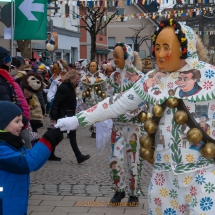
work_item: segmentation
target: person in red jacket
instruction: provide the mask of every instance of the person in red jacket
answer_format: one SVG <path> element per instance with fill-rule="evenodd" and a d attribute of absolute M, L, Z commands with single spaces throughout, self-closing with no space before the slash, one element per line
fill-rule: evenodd
<path fill-rule="evenodd" d="M 28 123 L 29 119 L 30 121 L 30 112 L 29 107 L 20 87 L 14 80 L 14 78 L 9 74 L 11 63 L 12 58 L 11 60 L 10 52 L 6 49 L 0 46 L 0 100 L 5 100 L 10 101 L 18 105 L 23 112 L 23 119 L 25 119 L 25 123 L 22 130 L 21 134 L 25 142 L 25 147 L 28 148 L 32 148 L 31 144 L 28 129 L 27 131 Z"/>

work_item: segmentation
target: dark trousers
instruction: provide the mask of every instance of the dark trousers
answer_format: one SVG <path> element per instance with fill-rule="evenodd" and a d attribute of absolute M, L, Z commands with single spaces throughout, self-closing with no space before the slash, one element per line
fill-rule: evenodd
<path fill-rule="evenodd" d="M 80 157 L 82 155 L 78 147 L 76 139 L 76 130 L 73 130 L 69 132 L 69 134 L 70 144 L 72 148 L 74 153 L 75 153 L 76 158 Z M 54 147 L 50 156 L 54 155 L 55 149 L 55 147 Z"/>

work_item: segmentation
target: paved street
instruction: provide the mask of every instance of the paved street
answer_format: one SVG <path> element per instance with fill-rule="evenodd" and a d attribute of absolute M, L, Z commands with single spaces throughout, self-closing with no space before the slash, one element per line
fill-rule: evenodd
<path fill-rule="evenodd" d="M 76 214 L 80 215 L 85 214 L 99 214 L 103 215 L 114 214 L 148 214 L 147 195 L 147 188 L 149 184 L 152 166 L 146 162 L 144 164 L 144 170 L 142 180 L 142 191 L 140 199 L 140 205 L 134 208 L 126 206 L 127 197 L 123 201 L 124 203 L 119 207 L 113 207 L 108 204 L 110 198 L 114 195 L 114 191 L 112 187 L 112 182 L 109 175 L 109 163 L 108 159 L 110 152 L 110 147 L 106 147 L 103 152 L 99 152 L 96 148 L 94 139 L 90 137 L 90 133 L 87 128 L 85 129 L 79 128 L 77 131 L 78 146 L 83 154 L 90 154 L 91 158 L 82 164 L 78 165 L 68 139 L 64 134 L 64 139 L 56 149 L 56 155 L 62 158 L 61 162 L 49 161 L 38 171 L 31 174 L 30 198 L 29 203 L 29 215 L 71 215 Z M 44 133 L 45 129 L 40 129 L 40 134 Z M 47 118 L 44 127 L 49 125 Z"/>

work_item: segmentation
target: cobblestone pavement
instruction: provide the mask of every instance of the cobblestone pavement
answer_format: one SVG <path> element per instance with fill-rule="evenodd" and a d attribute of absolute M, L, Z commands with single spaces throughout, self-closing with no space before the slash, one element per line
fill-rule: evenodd
<path fill-rule="evenodd" d="M 31 209 L 34 205 L 34 202 L 40 202 L 44 203 L 48 197 L 46 195 L 50 196 L 51 195 L 53 199 L 59 200 L 59 201 L 72 199 L 73 205 L 77 205 L 77 199 L 90 198 L 94 201 L 99 198 L 104 198 L 108 202 L 114 193 L 112 186 L 112 182 L 109 175 L 109 163 L 110 147 L 107 146 L 101 154 L 96 148 L 95 139 L 90 137 L 90 133 L 88 129 L 78 128 L 77 131 L 77 139 L 79 147 L 83 155 L 90 154 L 91 158 L 83 163 L 82 164 L 78 164 L 69 142 L 69 138 L 66 138 L 66 134 L 64 134 L 64 140 L 57 146 L 55 154 L 63 159 L 59 162 L 55 161 L 49 161 L 38 171 L 31 173 L 30 196 L 30 201 Z M 147 187 L 148 187 L 152 169 L 152 165 L 144 161 L 144 167 L 142 179 L 142 194 L 140 197 L 144 203 L 147 201 Z M 43 128 L 38 131 L 42 136 L 49 124 L 47 117 Z M 79 206 L 80 210 L 79 212 L 88 213 L 86 208 L 88 208 L 93 214 L 93 210 L 89 207 L 84 207 L 85 209 L 81 209 Z M 44 214 L 49 215 L 48 211 L 47 213 L 38 213 L 38 215 Z M 38 212 L 34 212 L 30 215 L 36 215 Z M 49 214 L 62 214 L 57 212 Z M 134 209 L 133 213 L 131 214 L 136 214 Z M 97 214 L 105 214 L 103 213 L 94 213 Z M 70 214 L 68 210 L 66 214 Z M 145 209 L 147 208 L 145 203 Z M 74 202 L 75 198 L 76 202 Z M 127 183 L 128 185 L 128 178 Z"/>

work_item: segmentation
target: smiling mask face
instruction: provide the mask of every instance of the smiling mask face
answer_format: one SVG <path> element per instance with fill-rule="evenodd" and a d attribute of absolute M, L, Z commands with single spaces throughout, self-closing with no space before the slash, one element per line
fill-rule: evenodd
<path fill-rule="evenodd" d="M 179 69 L 181 62 L 180 56 L 181 56 L 180 44 L 176 35 L 175 34 L 174 29 L 171 27 L 165 27 L 159 34 L 155 42 L 155 54 L 156 62 L 159 68 L 160 69 L 165 72 L 173 72 Z"/>

